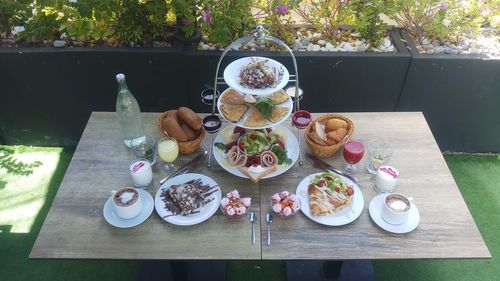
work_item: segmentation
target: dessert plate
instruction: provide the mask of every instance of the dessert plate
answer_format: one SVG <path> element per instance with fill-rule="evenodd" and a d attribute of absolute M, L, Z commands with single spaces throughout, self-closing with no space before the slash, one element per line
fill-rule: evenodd
<path fill-rule="evenodd" d="M 136 226 L 140 224 L 146 220 L 151 214 L 154 208 L 154 204 L 152 196 L 146 191 L 141 189 L 136 189 L 139 191 L 143 206 L 143 208 L 139 215 L 131 219 L 123 219 L 118 216 L 115 211 L 112 201 L 112 197 L 108 198 L 104 206 L 103 210 L 103 214 L 106 221 L 110 224 L 116 227 L 121 228 L 128 228 Z"/>
<path fill-rule="evenodd" d="M 289 73 L 286 67 L 280 63 L 272 59 L 267 58 L 263 57 L 246 57 L 239 59 L 232 62 L 225 68 L 223 76 L 226 83 L 231 87 L 235 89 L 240 93 L 256 95 L 266 95 L 271 94 L 279 90 L 284 88 L 287 84 L 289 80 Z M 274 87 L 269 87 L 265 88 L 257 89 L 248 88 L 240 84 L 240 75 L 241 69 L 251 63 L 253 59 L 266 60 L 265 65 L 278 71 L 282 71 L 283 74 L 277 79 L 278 81 Z"/>
<path fill-rule="evenodd" d="M 308 186 L 311 182 L 312 178 L 317 175 L 321 175 L 323 173 L 316 173 L 308 176 L 301 181 L 297 187 L 296 194 L 300 200 L 302 213 L 312 220 L 323 225 L 334 226 L 339 226 L 349 224 L 358 218 L 364 209 L 364 198 L 361 190 L 358 185 L 342 175 L 339 175 L 345 183 L 354 188 L 354 195 L 350 205 L 342 209 L 333 215 L 331 216 L 315 216 L 310 213 L 309 203 Z"/>
<path fill-rule="evenodd" d="M 168 180 L 163 183 L 156 193 L 154 205 L 158 215 L 166 221 L 172 224 L 184 226 L 198 224 L 210 218 L 218 209 L 222 196 L 221 191 L 216 182 L 212 179 L 204 175 L 195 173 L 188 173 L 186 174 L 179 175 Z M 202 179 L 203 184 L 207 184 L 210 186 L 217 186 L 217 191 L 210 195 L 215 198 L 204 206 L 198 209 L 199 212 L 185 216 L 179 215 L 172 216 L 172 213 L 163 206 L 165 206 L 160 196 L 163 191 L 173 185 L 180 184 L 196 179 Z"/>
<path fill-rule="evenodd" d="M 277 170 L 261 178 L 264 179 L 271 178 L 280 175 L 285 172 L 289 169 L 294 165 L 298 158 L 299 150 L 299 145 L 297 139 L 293 133 L 287 128 L 280 125 L 275 127 L 275 129 L 279 129 L 284 131 L 287 136 L 286 144 L 287 155 L 293 162 L 289 165 L 285 164 L 279 165 Z M 219 149 L 215 147 L 215 143 L 219 142 L 224 143 L 224 139 L 221 135 L 222 129 L 217 135 L 213 143 L 213 151 L 214 157 L 220 166 L 228 172 L 236 176 L 244 178 L 250 178 L 243 173 L 237 168 L 230 165 L 229 164 L 223 152 Z M 230 126 L 230 128 L 234 128 L 234 126 Z"/>
<path fill-rule="evenodd" d="M 276 126 L 287 120 L 291 114 L 293 107 L 293 103 L 289 95 L 287 101 L 283 103 L 275 105 L 275 107 L 279 107 L 288 108 L 288 112 L 276 122 L 272 122 L 268 120 L 268 124 L 264 126 L 257 127 L 253 127 L 245 126 L 244 124 L 246 120 L 254 108 L 253 109 L 254 105 L 250 105 L 248 109 L 243 116 L 238 122 L 233 122 L 228 120 L 221 110 L 221 106 L 223 105 L 222 98 L 224 94 L 228 92 L 232 88 L 228 88 L 221 94 L 217 101 L 217 108 L 219 112 L 222 116 L 227 121 L 232 124 L 246 129 L 260 129 L 271 128 Z M 271 92 L 272 94 L 280 90 L 278 89 L 277 91 Z"/>
<path fill-rule="evenodd" d="M 378 226 L 385 230 L 389 232 L 400 234 L 411 232 L 413 230 L 418 226 L 420 219 L 420 215 L 417 207 L 412 202 L 409 212 L 408 222 L 398 225 L 394 225 L 387 222 L 381 217 L 381 210 L 383 206 L 383 201 L 386 195 L 387 194 L 379 194 L 370 201 L 369 208 L 369 212 L 372 219 Z"/>

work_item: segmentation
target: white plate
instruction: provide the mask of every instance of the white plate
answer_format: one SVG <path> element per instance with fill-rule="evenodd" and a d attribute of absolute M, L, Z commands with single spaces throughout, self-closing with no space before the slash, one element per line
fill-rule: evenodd
<path fill-rule="evenodd" d="M 369 208 L 369 212 L 372 219 L 378 226 L 385 230 L 389 232 L 400 234 L 411 232 L 413 230 L 418 226 L 420 219 L 420 215 L 417 207 L 412 203 L 409 212 L 409 217 L 407 222 L 399 225 L 395 225 L 387 223 L 381 216 L 381 210 L 383 205 L 383 201 L 386 195 L 387 194 L 379 194 L 370 201 Z"/>
<path fill-rule="evenodd" d="M 274 128 L 283 130 L 287 134 L 286 147 L 287 155 L 293 162 L 289 165 L 283 164 L 278 166 L 278 169 L 274 172 L 267 175 L 262 178 L 263 179 L 271 178 L 280 175 L 285 172 L 289 169 L 294 165 L 298 158 L 299 150 L 299 145 L 297 139 L 293 133 L 287 128 L 283 126 L 279 125 Z M 237 168 L 230 165 L 227 161 L 223 152 L 214 146 L 218 142 L 225 143 L 219 131 L 214 141 L 213 153 L 216 160 L 223 169 L 236 176 L 244 178 L 249 178 Z M 234 128 L 234 126 L 229 126 L 230 128 Z"/>
<path fill-rule="evenodd" d="M 310 175 L 302 180 L 297 187 L 296 194 L 300 200 L 301 206 L 301 211 L 312 220 L 321 224 L 331 226 L 339 226 L 349 224 L 358 218 L 364 209 L 364 198 L 359 186 L 347 178 L 341 175 L 339 175 L 345 183 L 354 188 L 354 194 L 350 205 L 330 216 L 315 216 L 310 213 L 308 190 L 308 186 L 311 182 L 312 177 L 323 174 L 321 172 L 316 174 Z"/>
<path fill-rule="evenodd" d="M 162 185 L 158 190 L 155 197 L 155 208 L 159 216 L 168 222 L 177 225 L 182 225 L 182 226 L 198 224 L 210 218 L 218 209 L 221 199 L 221 191 L 217 184 L 213 179 L 201 174 L 192 173 L 188 173 L 177 176 L 166 181 Z M 199 209 L 198 213 L 191 214 L 184 216 L 180 215 L 170 216 L 172 213 L 164 207 L 164 203 L 160 197 L 162 191 L 175 184 L 181 184 L 196 179 L 201 179 L 203 183 L 211 186 L 217 186 L 217 191 L 211 195 L 216 198 Z"/>
<path fill-rule="evenodd" d="M 230 123 L 243 128 L 250 129 L 258 129 L 271 128 L 276 126 L 287 120 L 291 113 L 293 108 L 293 103 L 290 97 L 291 96 L 288 96 L 288 100 L 285 102 L 280 104 L 274 105 L 277 107 L 285 107 L 289 108 L 289 109 L 288 113 L 281 118 L 281 119 L 276 122 L 272 122 L 268 120 L 270 124 L 260 127 L 248 127 L 244 125 L 244 123 L 248 116 L 249 116 L 253 109 L 254 105 L 251 105 L 250 107 L 240 120 L 237 122 L 232 122 L 226 119 L 220 108 L 223 103 L 221 100 L 223 95 L 228 92 L 231 88 L 227 88 L 221 95 L 219 99 L 218 97 L 217 103 L 217 107 L 220 114 L 220 115 Z"/>
<path fill-rule="evenodd" d="M 136 226 L 140 224 L 146 220 L 151 214 L 154 208 L 154 204 L 152 196 L 146 191 L 141 189 L 136 189 L 139 191 L 143 206 L 143 208 L 139 215 L 131 219 L 123 219 L 118 216 L 115 211 L 112 201 L 112 196 L 106 202 L 103 209 L 103 214 L 106 221 L 110 224 L 116 227 L 121 228 L 128 228 Z"/>
<path fill-rule="evenodd" d="M 289 80 L 289 73 L 286 67 L 280 63 L 272 59 L 267 58 L 263 57 L 246 57 L 234 61 L 229 64 L 225 69 L 223 74 L 225 82 L 231 87 L 242 93 L 256 95 L 266 95 L 271 94 L 279 90 L 284 88 L 287 84 Z M 253 59 L 267 60 L 266 65 L 270 67 L 274 68 L 278 70 L 282 69 L 283 73 L 282 80 L 275 87 L 271 87 L 259 89 L 253 89 L 247 88 L 240 84 L 240 73 L 241 69 L 249 64 Z"/>

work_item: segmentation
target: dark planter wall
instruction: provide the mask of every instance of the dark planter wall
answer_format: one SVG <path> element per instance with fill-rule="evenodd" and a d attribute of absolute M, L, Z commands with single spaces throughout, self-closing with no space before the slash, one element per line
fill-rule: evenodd
<path fill-rule="evenodd" d="M 165 50 L 151 49 L 62 49 L 30 49 L 14 50 L 0 49 L 0 81 L 1 87 L 0 118 L 0 136 L 6 144 L 24 144 L 42 146 L 76 146 L 92 111 L 114 111 L 117 91 L 115 75 L 120 72 L 126 73 L 128 85 L 140 104 L 142 111 L 163 111 L 169 108 L 187 104 L 185 92 L 186 83 L 181 49 L 174 48 Z"/>
<path fill-rule="evenodd" d="M 396 53 L 387 53 L 299 52 L 295 53 L 299 70 L 300 87 L 304 90 L 304 96 L 300 107 L 314 112 L 379 111 L 394 111 L 396 107 L 410 60 L 409 54 L 400 41 L 399 32 L 393 32 L 393 42 L 400 51 Z M 216 66 L 222 52 L 210 51 L 201 52 L 192 50 L 185 52 L 189 80 L 188 87 L 188 92 L 190 103 L 196 111 L 207 112 L 212 110 L 200 102 L 200 92 L 207 87 L 212 87 Z M 247 56 L 259 56 L 270 57 L 284 64 L 293 75 L 294 73 L 291 57 L 287 53 L 267 52 L 229 52 L 222 64 L 219 76 L 222 77 L 225 66 L 236 59 Z"/>
<path fill-rule="evenodd" d="M 398 107 L 397 111 L 422 111 L 425 116 L 441 150 L 476 152 L 500 152 L 500 109 L 500 60 L 488 60 L 481 56 L 461 55 L 445 55 L 419 54 L 414 45 L 405 32 L 401 35 L 407 40 L 413 57 L 411 63 Z"/>

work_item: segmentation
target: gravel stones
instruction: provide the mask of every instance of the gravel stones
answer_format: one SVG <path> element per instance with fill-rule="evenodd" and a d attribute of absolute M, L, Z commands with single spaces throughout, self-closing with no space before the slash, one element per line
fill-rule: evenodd
<path fill-rule="evenodd" d="M 321 33 L 308 30 L 297 30 L 295 33 L 295 38 L 294 42 L 291 46 L 291 50 L 298 52 L 308 51 L 309 52 L 371 52 L 393 52 L 396 50 L 389 37 L 387 36 L 383 39 L 379 46 L 375 48 L 371 47 L 361 36 L 359 33 L 351 33 L 345 42 L 336 42 L 327 40 Z M 254 51 L 261 50 L 274 51 L 279 49 L 274 45 L 268 45 L 254 41 L 252 41 L 233 49 L 243 51 Z M 209 42 L 207 37 L 202 35 L 202 39 L 198 45 L 198 50 L 208 50 L 223 49 L 220 47 L 215 49 L 213 43 Z"/>
<path fill-rule="evenodd" d="M 474 36 L 470 34 L 464 34 L 460 42 L 454 44 L 454 43 L 436 40 L 431 40 L 425 37 L 422 41 L 422 44 L 417 44 L 417 48 L 420 53 L 429 54 L 450 54 L 454 55 L 463 54 L 482 54 L 493 59 L 500 59 L 500 36 L 496 35 L 487 28 L 482 28 L 479 36 Z"/>

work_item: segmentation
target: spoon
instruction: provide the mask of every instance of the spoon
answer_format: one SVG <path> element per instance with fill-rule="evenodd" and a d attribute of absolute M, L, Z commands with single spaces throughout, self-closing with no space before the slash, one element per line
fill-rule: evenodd
<path fill-rule="evenodd" d="M 256 217 L 255 213 L 251 212 L 253 213 L 250 213 L 250 220 L 252 227 L 251 238 L 251 242 L 253 246 L 255 243 L 255 238 L 254 223 L 256 219 Z"/>
<path fill-rule="evenodd" d="M 267 213 L 266 216 L 266 221 L 268 226 L 267 231 L 267 246 L 270 246 L 271 242 L 271 224 L 273 221 L 272 215 L 271 213 Z"/>

